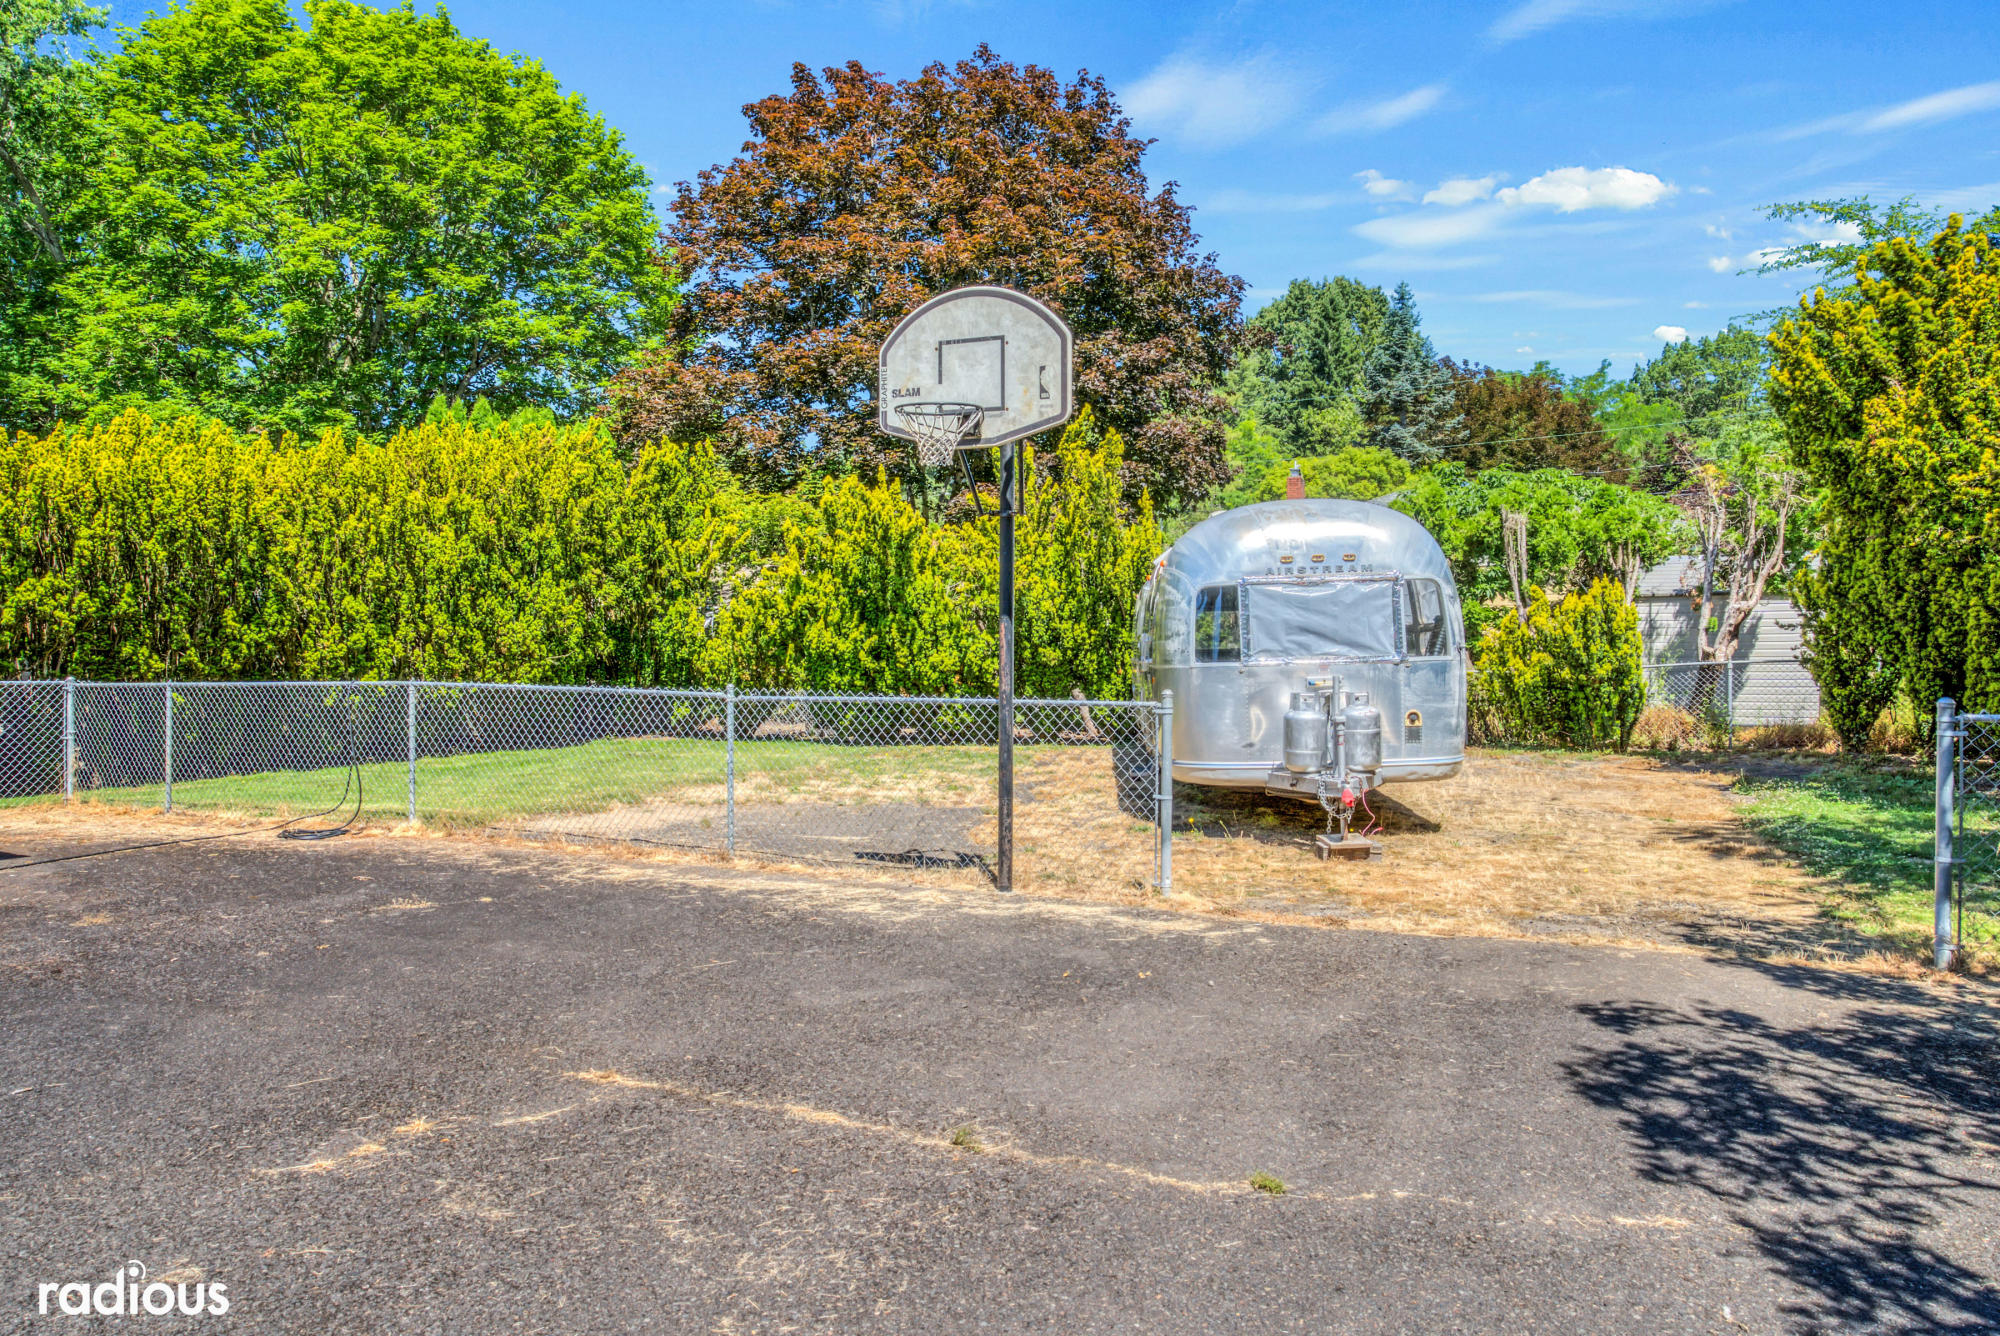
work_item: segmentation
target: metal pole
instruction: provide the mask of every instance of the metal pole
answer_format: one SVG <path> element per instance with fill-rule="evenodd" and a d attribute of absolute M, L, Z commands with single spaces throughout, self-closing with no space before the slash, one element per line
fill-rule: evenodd
<path fill-rule="evenodd" d="M 1011 443 L 1004 445 L 998 513 L 999 535 L 999 604 L 998 717 L 999 741 L 998 764 L 998 836 L 996 890 L 1006 892 L 1013 890 L 1013 848 L 1014 637 L 1014 546 L 1016 463 L 1016 447 Z"/>
<path fill-rule="evenodd" d="M 1159 738 L 1156 753 L 1156 785 L 1159 893 L 1164 896 L 1172 892 L 1172 851 L 1171 840 L 1173 819 L 1172 762 L 1173 738 L 1173 691 L 1165 690 L 1162 694 L 1156 713 L 1159 731 Z"/>
<path fill-rule="evenodd" d="M 732 858 L 735 851 L 736 839 L 735 781 L 736 690 L 733 681 L 726 686 L 725 695 L 726 787 L 726 851 Z"/>
<path fill-rule="evenodd" d="M 163 683 L 165 695 L 163 735 L 164 739 L 163 778 L 164 785 L 163 810 L 170 814 L 172 810 L 173 763 L 173 692 L 171 678 Z"/>
<path fill-rule="evenodd" d="M 1734 707 L 1735 663 L 1733 659 L 1724 663 L 1725 679 L 1725 703 L 1727 735 L 1727 746 L 1733 749 L 1735 728 Z"/>
<path fill-rule="evenodd" d="M 1936 707 L 1934 851 L 1934 965 L 1939 971 L 1952 968 L 1957 949 L 1952 929 L 1951 912 L 1954 875 L 1953 820 L 1955 805 L 1955 752 L 1956 734 L 1955 703 L 1949 698 L 1940 698 Z"/>
<path fill-rule="evenodd" d="M 63 691 L 63 795 L 65 803 L 73 800 L 74 792 L 75 755 L 74 694 L 75 679 L 73 675 L 65 677 Z"/>
<path fill-rule="evenodd" d="M 407 818 L 409 823 L 415 824 L 417 820 L 417 759 L 416 721 L 417 699 L 415 681 L 406 681 Z"/>

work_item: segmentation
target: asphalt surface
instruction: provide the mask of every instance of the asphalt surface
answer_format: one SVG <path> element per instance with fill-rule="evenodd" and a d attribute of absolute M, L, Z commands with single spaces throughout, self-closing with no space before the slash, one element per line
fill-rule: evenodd
<path fill-rule="evenodd" d="M 1733 1332 L 2000 1331 L 2000 1077 L 1991 1006 L 1895 980 L 1647 952 L 1254 924 L 1172 914 L 383 838 L 298 846 L 256 837 L 0 872 L 0 1330 L 343 1332 Z M 39 1284 L 103 1280 L 130 1258 L 158 1275 L 226 1284 L 231 1312 L 201 1319 L 39 1317 Z M 1253 1172 L 1283 1180 L 1283 1196 L 1250 1189 Z"/>

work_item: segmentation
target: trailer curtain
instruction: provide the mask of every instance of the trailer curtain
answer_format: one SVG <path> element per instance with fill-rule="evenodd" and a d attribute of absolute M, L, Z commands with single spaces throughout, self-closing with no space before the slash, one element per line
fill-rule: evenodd
<path fill-rule="evenodd" d="M 1381 660 L 1398 658 L 1399 613 L 1395 582 L 1387 580 L 1348 580 L 1319 583 L 1255 584 L 1245 586 L 1246 658 L 1263 661 L 1335 659 Z"/>

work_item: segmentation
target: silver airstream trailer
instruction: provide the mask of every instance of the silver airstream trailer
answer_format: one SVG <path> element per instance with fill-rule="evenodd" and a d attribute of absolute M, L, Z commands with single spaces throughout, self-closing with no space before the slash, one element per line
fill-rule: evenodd
<path fill-rule="evenodd" d="M 1378 785 L 1448 778 L 1463 766 L 1466 731 L 1466 667 L 1460 603 L 1449 565 L 1435 539 L 1416 521 L 1377 503 L 1289 498 L 1228 510 L 1196 525 L 1160 558 L 1136 600 L 1136 680 L 1141 698 L 1174 692 L 1172 775 L 1180 783 L 1256 790 L 1318 802 L 1339 822 L 1344 840 L 1355 803 Z"/>

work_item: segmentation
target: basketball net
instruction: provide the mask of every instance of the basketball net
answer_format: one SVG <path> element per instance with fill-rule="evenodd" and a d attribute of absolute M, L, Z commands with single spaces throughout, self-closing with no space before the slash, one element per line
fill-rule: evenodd
<path fill-rule="evenodd" d="M 965 403 L 926 402 L 897 405 L 895 411 L 914 437 L 918 459 L 924 467 L 937 467 L 949 464 L 954 453 L 968 439 L 977 435 L 984 412 L 979 406 Z"/>

